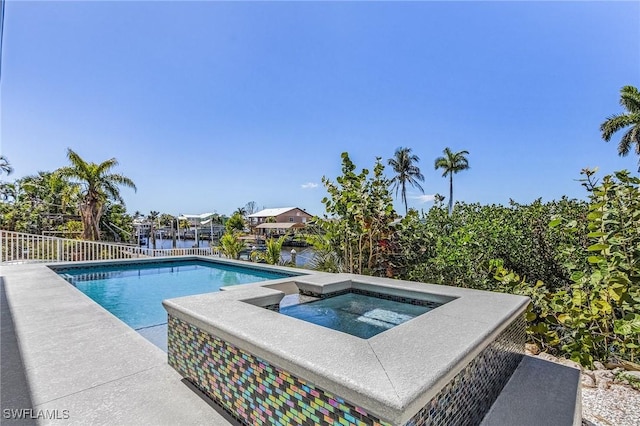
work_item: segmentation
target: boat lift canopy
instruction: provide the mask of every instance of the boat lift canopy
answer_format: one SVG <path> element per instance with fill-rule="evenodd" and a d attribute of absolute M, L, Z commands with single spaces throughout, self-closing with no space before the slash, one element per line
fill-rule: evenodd
<path fill-rule="evenodd" d="M 194 222 L 195 228 L 195 239 L 196 245 L 199 245 L 198 230 L 199 225 L 206 224 L 212 222 L 212 219 L 215 213 L 204 213 L 202 214 L 180 214 L 178 217 L 179 220 L 187 220 L 190 224 Z M 213 236 L 213 229 L 211 229 L 211 236 Z"/>
<path fill-rule="evenodd" d="M 178 218 L 181 220 L 195 221 L 199 223 L 201 221 L 212 217 L 216 213 L 204 213 L 199 215 L 193 214 L 180 214 Z"/>

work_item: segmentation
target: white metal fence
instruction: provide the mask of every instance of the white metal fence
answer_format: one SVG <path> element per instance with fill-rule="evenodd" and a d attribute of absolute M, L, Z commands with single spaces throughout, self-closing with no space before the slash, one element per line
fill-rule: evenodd
<path fill-rule="evenodd" d="M 219 255 L 217 251 L 212 248 L 154 249 L 125 244 L 79 240 L 29 234 L 0 230 L 0 262 L 5 263 L 38 262 L 87 261 L 149 257 L 189 255 Z"/>

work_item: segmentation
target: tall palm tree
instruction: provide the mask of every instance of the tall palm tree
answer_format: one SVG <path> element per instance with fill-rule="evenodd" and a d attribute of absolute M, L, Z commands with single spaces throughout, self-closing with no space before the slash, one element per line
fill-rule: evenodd
<path fill-rule="evenodd" d="M 624 86 L 621 90 L 620 104 L 628 111 L 626 113 L 616 114 L 609 117 L 601 124 L 600 129 L 604 140 L 609 142 L 615 132 L 628 128 L 628 129 L 621 139 L 618 146 L 618 152 L 620 156 L 626 156 L 629 152 L 632 146 L 635 145 L 635 153 L 640 156 L 640 93 L 636 87 L 632 86 Z"/>
<path fill-rule="evenodd" d="M 58 169 L 59 175 L 79 182 L 82 187 L 82 195 L 79 207 L 83 228 L 82 238 L 90 240 L 100 240 L 100 220 L 102 216 L 105 203 L 109 198 L 125 204 L 119 192 L 119 186 L 126 186 L 136 190 L 136 186 L 131 179 L 121 174 L 111 173 L 111 169 L 118 165 L 117 159 L 112 158 L 99 164 L 87 162 L 72 150 L 68 149 L 67 156 L 71 165 Z"/>
<path fill-rule="evenodd" d="M 443 150 L 444 156 L 436 158 L 434 165 L 436 170 L 443 169 L 443 177 L 449 175 L 450 191 L 448 211 L 450 216 L 452 214 L 453 204 L 453 175 L 459 172 L 470 168 L 466 156 L 470 153 L 465 150 L 454 153 L 448 147 Z"/>
<path fill-rule="evenodd" d="M 393 170 L 396 174 L 390 181 L 392 190 L 395 190 L 396 198 L 400 190 L 405 209 L 406 214 L 408 210 L 406 192 L 406 187 L 407 183 L 417 188 L 424 194 L 424 190 L 419 182 L 424 182 L 424 177 L 421 173 L 419 167 L 415 163 L 419 162 L 419 158 L 416 154 L 411 154 L 411 148 L 404 148 L 400 147 L 394 152 L 394 157 L 388 160 L 388 165 L 392 166 Z"/>

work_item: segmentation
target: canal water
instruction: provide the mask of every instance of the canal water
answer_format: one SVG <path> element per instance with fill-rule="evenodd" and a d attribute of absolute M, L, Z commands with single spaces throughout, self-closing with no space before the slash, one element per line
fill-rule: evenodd
<path fill-rule="evenodd" d="M 283 260 L 287 262 L 291 260 L 291 251 L 293 248 L 296 252 L 296 265 L 299 267 L 305 267 L 310 262 L 314 255 L 314 251 L 312 247 L 289 247 L 283 246 L 281 253 Z M 158 239 L 156 241 L 156 249 L 172 249 L 172 239 Z M 195 240 L 178 240 L 176 243 L 176 248 L 195 248 Z M 200 240 L 198 246 L 204 248 L 209 247 L 209 240 Z M 149 242 L 149 248 L 152 247 L 150 240 Z M 146 244 L 141 247 L 147 247 Z"/>

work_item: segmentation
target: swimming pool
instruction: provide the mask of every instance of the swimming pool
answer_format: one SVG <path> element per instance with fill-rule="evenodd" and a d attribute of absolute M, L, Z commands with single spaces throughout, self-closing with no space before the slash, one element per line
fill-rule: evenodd
<path fill-rule="evenodd" d="M 148 263 L 119 264 L 102 266 L 55 268 L 54 270 L 79 290 L 162 349 L 166 350 L 166 331 L 167 317 L 161 300 L 179 297 L 219 291 L 221 287 L 265 281 L 293 276 L 293 274 L 256 268 L 249 268 L 202 260 L 173 260 Z"/>

